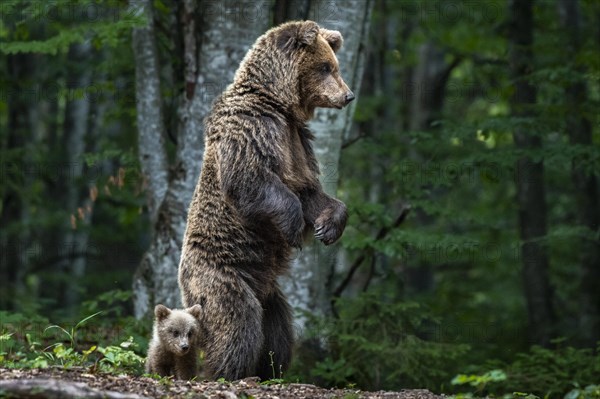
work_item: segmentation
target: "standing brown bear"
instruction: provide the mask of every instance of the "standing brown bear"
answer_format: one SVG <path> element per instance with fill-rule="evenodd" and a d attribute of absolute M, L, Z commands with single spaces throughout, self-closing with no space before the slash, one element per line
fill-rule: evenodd
<path fill-rule="evenodd" d="M 311 144 L 313 136 L 306 126 L 316 107 L 342 108 L 355 98 L 341 77 L 335 52 L 340 49 L 343 39 L 339 32 L 320 28 L 314 21 L 286 23 L 270 30 L 260 37 L 246 55 L 235 75 L 234 81 L 215 102 L 205 124 L 205 151 L 202 172 L 190 206 L 179 269 L 179 282 L 185 307 L 201 304 L 205 330 L 205 371 L 208 377 L 233 380 L 257 375 L 263 379 L 272 378 L 270 351 L 276 370 L 288 368 L 291 358 L 293 339 L 291 310 L 277 282 L 277 277 L 288 270 L 292 248 L 301 248 L 304 232 L 314 229 L 315 237 L 327 245 L 333 243 L 342 235 L 347 219 L 346 205 L 324 193 L 318 179 L 319 169 Z"/>

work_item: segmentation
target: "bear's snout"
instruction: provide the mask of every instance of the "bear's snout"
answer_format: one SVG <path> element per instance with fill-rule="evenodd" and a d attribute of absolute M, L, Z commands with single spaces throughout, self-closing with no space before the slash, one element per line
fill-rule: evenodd
<path fill-rule="evenodd" d="M 355 96 L 353 92 L 351 91 L 350 91 L 346 93 L 345 98 L 345 104 L 343 105 L 347 105 L 355 99 Z"/>

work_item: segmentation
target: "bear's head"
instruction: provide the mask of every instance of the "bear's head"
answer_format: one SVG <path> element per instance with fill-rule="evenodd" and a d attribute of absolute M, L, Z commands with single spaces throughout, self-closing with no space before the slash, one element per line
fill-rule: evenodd
<path fill-rule="evenodd" d="M 160 304 L 155 306 L 155 326 L 158 337 L 162 344 L 166 347 L 168 351 L 178 356 L 186 355 L 190 349 L 194 347 L 200 338 L 200 318 L 202 309 L 200 305 L 195 305 L 184 310 L 170 309 Z"/>
<path fill-rule="evenodd" d="M 317 107 L 334 108 L 342 108 L 353 100 L 355 96 L 341 77 L 338 60 L 335 54 L 341 47 L 343 43 L 342 35 L 337 31 L 320 28 L 314 21 L 306 21 L 302 22 L 295 22 L 283 25 L 277 37 L 277 45 L 281 51 L 295 57 L 298 67 L 298 86 L 300 102 L 300 106 L 308 110 L 312 110 Z"/>
<path fill-rule="evenodd" d="M 307 120 L 311 118 L 316 107 L 341 108 L 353 100 L 355 96 L 341 77 L 336 53 L 341 47 L 343 43 L 342 35 L 337 31 L 320 28 L 318 24 L 312 21 L 296 21 L 285 23 L 271 29 L 258 39 L 241 64 L 234 81 L 240 87 L 245 88 L 237 92 L 251 92 L 260 91 L 269 96 L 274 98 L 302 120 Z M 252 87 L 251 91 L 246 89 Z"/>
<path fill-rule="evenodd" d="M 342 46 L 343 38 L 339 31 L 322 29 L 314 21 L 306 21 L 302 22 L 293 22 L 282 25 L 277 33 L 277 47 L 286 54 L 293 57 L 297 65 L 298 91 L 301 108 L 312 114 L 315 107 L 332 108 L 342 108 L 354 99 L 354 95 L 342 78 L 337 58 L 335 54 Z"/>

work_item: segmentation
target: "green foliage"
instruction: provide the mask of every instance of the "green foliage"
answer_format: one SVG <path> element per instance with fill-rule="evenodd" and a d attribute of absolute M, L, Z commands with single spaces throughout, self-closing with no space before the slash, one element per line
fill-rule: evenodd
<path fill-rule="evenodd" d="M 600 355 L 598 351 L 590 348 L 581 349 L 562 345 L 554 349 L 550 349 L 534 346 L 526 353 L 517 354 L 514 361 L 504 365 L 508 378 L 502 389 L 515 390 L 535 393 L 542 397 L 547 396 L 565 395 L 572 386 L 586 386 L 600 383 Z"/>
<path fill-rule="evenodd" d="M 36 327 L 30 324 L 21 324 L 29 318 L 21 314 L 13 314 L 1 311 L 0 317 L 7 322 L 2 327 L 0 334 L 0 367 L 17 368 L 45 368 L 53 366 L 59 366 L 64 368 L 85 367 L 94 370 L 111 373 L 129 373 L 140 374 L 143 368 L 144 358 L 137 353 L 139 346 L 132 335 L 117 345 L 104 345 L 99 342 L 89 343 L 89 336 L 84 333 L 90 327 L 88 323 L 102 312 L 98 312 L 84 318 L 69 328 L 51 325 L 43 329 L 40 334 Z M 45 319 L 37 318 L 38 323 Z M 25 331 L 24 336 L 18 331 Z M 32 329 L 22 330 L 23 327 Z"/>
<path fill-rule="evenodd" d="M 489 382 L 501 382 L 507 379 L 506 373 L 502 370 L 496 369 L 487 372 L 481 375 L 470 375 L 460 374 L 453 378 L 451 382 L 452 385 L 469 385 L 476 388 L 478 392 L 479 391 L 483 390 Z"/>
<path fill-rule="evenodd" d="M 84 302 L 83 309 L 90 314 L 68 328 L 55 324 L 49 325 L 48 319 L 38 316 L 0 311 L 0 319 L 3 323 L 0 332 L 0 366 L 16 368 L 23 367 L 43 368 L 51 366 L 72 367 L 92 367 L 101 371 L 118 373 L 123 372 L 138 373 L 142 372 L 143 358 L 138 354 L 145 353 L 150 332 L 149 321 L 138 321 L 128 316 L 123 316 L 122 305 L 129 301 L 131 296 L 131 291 L 116 290 L 100 294 L 97 298 Z M 120 342 L 114 346 L 109 342 Z M 123 336 L 128 338 L 123 340 Z"/>
<path fill-rule="evenodd" d="M 485 368 L 496 367 L 496 369 L 479 374 L 459 374 L 452 381 L 452 385 L 469 385 L 475 387 L 477 394 L 487 393 L 498 396 L 507 395 L 517 392 L 526 392 L 537 397 L 580 397 L 584 398 L 591 397 L 597 393 L 600 371 L 600 353 L 591 349 L 581 349 L 561 345 L 561 341 L 556 341 L 557 348 L 551 349 L 534 346 L 527 352 L 516 354 L 514 361 L 510 362 L 488 361 Z"/>
<path fill-rule="evenodd" d="M 578 387 L 572 390 L 564 396 L 564 399 L 596 399 L 600 398 L 600 385 L 589 385 L 581 389 Z"/>
<path fill-rule="evenodd" d="M 47 327 L 44 331 L 45 332 L 52 329 L 57 329 L 66 335 L 69 339 L 71 347 L 73 347 L 76 345 L 77 333 L 79 328 L 83 325 L 89 320 L 103 312 L 98 312 L 84 318 L 68 330 L 60 326 L 56 325 L 52 325 Z"/>
<path fill-rule="evenodd" d="M 422 306 L 413 302 L 394 301 L 379 294 L 368 292 L 351 299 L 339 299 L 337 306 L 340 318 L 330 323 L 324 323 L 318 328 L 326 331 L 331 347 L 331 355 L 316 365 L 312 372 L 312 376 L 323 380 L 330 384 L 342 387 L 352 383 L 364 389 L 376 387 L 395 387 L 400 383 L 405 387 L 425 387 L 436 388 L 451 376 L 453 367 L 468 349 L 468 345 L 458 345 L 436 342 L 426 337 L 438 326 L 438 321 Z"/>
<path fill-rule="evenodd" d="M 130 300 L 132 296 L 132 291 L 118 290 L 108 291 L 97 296 L 96 298 L 83 302 L 82 307 L 82 311 L 89 313 L 96 312 L 100 309 L 104 309 L 101 311 L 106 315 L 110 314 L 119 318 L 124 316 L 123 312 L 124 304 Z"/>
<path fill-rule="evenodd" d="M 435 343 L 467 344 L 471 350 L 451 363 L 455 372 L 445 382 L 431 377 L 426 385 L 438 390 L 469 389 L 480 395 L 539 397 L 561 397 L 574 388 L 598 385 L 597 354 L 591 349 L 530 347 L 522 270 L 524 262 L 520 250 L 516 184 L 524 175 L 515 165 L 524 155 L 544 164 L 548 233 L 538 240 L 548 249 L 557 315 L 563 322 L 556 330 L 578 346 L 585 332 L 577 329 L 575 319 L 581 314 L 581 264 L 583 244 L 597 242 L 599 234 L 575 217 L 577 191 L 573 184 L 572 165 L 576 164 L 587 175 L 600 174 L 599 120 L 598 46 L 588 35 L 598 35 L 591 18 L 582 18 L 581 49 L 575 59 L 564 61 L 564 49 L 572 44 L 562 27 L 555 2 L 537 2 L 535 8 L 535 64 L 528 79 L 537 89 L 538 103 L 532 106 L 532 117 L 514 117 L 509 99 L 515 93 L 507 62 L 506 2 L 493 0 L 473 2 L 416 1 L 386 2 L 375 10 L 375 28 L 387 39 L 386 21 L 398 29 L 389 46 L 374 42 L 372 64 L 386 72 L 365 77 L 369 90 L 362 90 L 356 120 L 361 137 L 341 152 L 340 191 L 350 208 L 350 219 L 342 241 L 347 259 L 365 258 L 345 292 L 349 297 L 372 287 L 389 294 L 385 301 L 390 308 L 399 303 L 419 303 L 417 314 L 431 317 L 437 325 Z M 356 362 L 352 347 L 364 350 L 361 338 L 368 343 L 383 341 L 376 329 L 368 334 L 347 332 L 352 338 L 344 337 L 336 322 L 336 342 L 343 342 L 348 348 L 342 357 L 337 352 L 318 364 L 315 374 L 340 385 L 349 380 L 385 387 L 374 378 L 355 377 L 372 369 L 399 352 L 381 351 Z M 426 44 L 442 52 L 445 64 L 429 60 L 440 68 L 453 64 L 443 94 L 443 107 L 423 126 L 410 130 L 417 103 L 436 85 L 414 79 Z M 573 144 L 565 121 L 583 116 L 592 124 L 593 145 Z M 512 134 L 517 127 L 542 140 L 541 149 L 516 149 Z M 568 86 L 577 83 L 587 87 L 588 98 L 582 99 L 573 110 L 565 100 Z M 412 206 L 411 213 L 398 228 L 393 224 L 406 202 Z M 582 13 L 598 12 L 598 2 L 579 1 Z M 400 377 L 395 380 L 396 387 L 415 386 L 413 382 Z M 373 313 L 386 311 L 374 307 Z M 445 370 L 442 364 L 431 367 Z M 363 317 L 376 319 L 371 313 Z"/>
<path fill-rule="evenodd" d="M 129 337 L 126 341 L 122 342 L 117 346 L 112 345 L 107 347 L 98 347 L 97 351 L 105 356 L 100 360 L 100 369 L 109 372 L 135 372 L 139 373 L 143 367 L 144 362 L 144 358 L 136 354 L 133 350 L 136 346 L 133 337 Z"/>
<path fill-rule="evenodd" d="M 144 23 L 144 16 L 134 7 L 128 10 L 113 1 L 89 1 L 58 0 L 43 6 L 39 1 L 13 1 L 8 9 L 3 7 L 3 12 L 15 18 L 11 21 L 7 17 L 8 24 L 13 25 L 15 35 L 12 41 L 6 42 L 0 47 L 0 52 L 7 54 L 31 53 L 55 55 L 61 53 L 66 53 L 73 44 L 80 43 L 90 39 L 98 48 L 104 45 L 114 47 L 118 45 L 124 35 L 129 33 L 131 29 Z M 40 40 L 31 39 L 36 36 L 36 22 L 48 25 L 49 30 L 56 32 L 53 36 Z M 79 13 L 79 23 L 65 16 L 74 17 L 73 13 Z M 86 10 L 93 10 L 99 15 L 88 15 Z M 120 18 L 111 18 L 118 14 Z"/>

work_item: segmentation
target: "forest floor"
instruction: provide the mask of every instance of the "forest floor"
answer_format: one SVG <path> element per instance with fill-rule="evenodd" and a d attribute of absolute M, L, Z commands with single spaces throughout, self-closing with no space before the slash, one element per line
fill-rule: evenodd
<path fill-rule="evenodd" d="M 294 383 L 287 384 L 264 385 L 251 378 L 229 383 L 204 381 L 200 382 L 161 380 L 144 377 L 96 373 L 90 374 L 83 370 L 49 369 L 0 369 L 0 398 L 48 398 L 84 398 L 129 399 L 152 398 L 220 398 L 225 399 L 248 398 L 337 398 L 344 399 L 367 398 L 434 399 L 443 398 L 426 390 L 404 390 L 400 392 L 389 392 L 385 391 L 367 392 L 354 389 L 324 389 L 314 385 Z"/>

